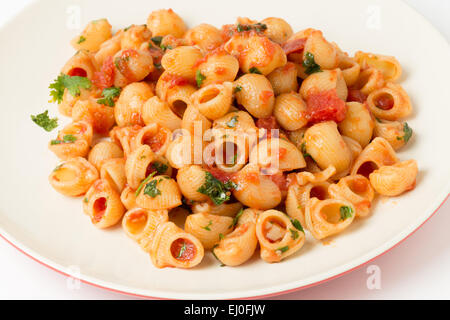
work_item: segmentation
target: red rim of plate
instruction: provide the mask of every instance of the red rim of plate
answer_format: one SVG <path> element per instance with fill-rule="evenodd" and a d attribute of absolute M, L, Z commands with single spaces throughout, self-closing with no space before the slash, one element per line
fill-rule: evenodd
<path fill-rule="evenodd" d="M 373 261 L 399 245 L 411 236 L 418 230 L 428 221 L 429 221 L 448 199 L 450 194 L 447 195 L 439 206 L 434 210 L 432 214 L 415 229 L 399 241 L 383 252 L 357 266 L 335 275 L 319 281 L 306 285 L 295 288 L 272 293 L 254 296 L 238 298 L 244 300 L 249 299 L 262 299 L 281 295 L 291 293 L 312 287 L 340 277 L 353 271 Z M 104 286 L 82 279 L 77 279 L 86 284 L 113 292 L 140 298 L 164 300 L 170 300 L 170 299 L 145 295 L 119 290 Z M 21 249 L 11 241 L 1 234 L 0 237 L 20 252 L 42 265 L 67 277 L 73 277 L 73 276 L 47 264 Z"/>

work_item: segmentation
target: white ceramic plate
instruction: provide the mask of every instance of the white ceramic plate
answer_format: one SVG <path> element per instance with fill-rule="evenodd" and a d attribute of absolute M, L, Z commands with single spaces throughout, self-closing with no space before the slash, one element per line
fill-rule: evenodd
<path fill-rule="evenodd" d="M 450 94 L 448 77 L 450 71 L 448 43 L 418 14 L 401 2 L 376 0 L 364 1 L 287 1 L 243 0 L 209 1 L 160 0 L 94 1 L 82 0 L 60 1 L 47 0 L 34 2 L 0 31 L 0 89 L 2 101 L 2 116 L 0 120 L 0 134 L 2 153 L 0 164 L 3 168 L 0 181 L 0 232 L 3 237 L 37 260 L 57 270 L 96 285 L 131 294 L 163 298 L 238 298 L 270 295 L 308 286 L 339 275 L 360 265 L 388 250 L 410 234 L 429 218 L 448 195 L 450 188 L 449 144 Z M 401 159 L 417 159 L 420 169 L 416 189 L 398 198 L 378 202 L 371 217 L 357 222 L 326 246 L 309 238 L 303 250 L 279 264 L 267 264 L 256 258 L 238 268 L 221 268 L 209 253 L 199 267 L 192 270 L 165 269 L 160 270 L 153 267 L 148 256 L 118 228 L 105 231 L 96 229 L 82 212 L 82 200 L 65 198 L 52 190 L 47 181 L 47 176 L 57 163 L 57 159 L 46 149 L 47 142 L 55 134 L 48 134 L 31 122 L 30 115 L 49 109 L 51 114 L 57 114 L 57 106 L 48 104 L 48 86 L 58 74 L 63 64 L 73 53 L 68 41 L 80 31 L 72 29 L 77 13 L 81 13 L 81 25 L 98 18 L 107 17 L 116 28 L 145 22 L 148 14 L 154 9 L 171 7 L 184 18 L 190 26 L 203 22 L 219 25 L 234 22 L 237 16 L 247 16 L 258 19 L 276 15 L 287 20 L 296 31 L 310 26 L 322 30 L 327 38 L 338 43 L 341 48 L 350 53 L 360 50 L 397 56 L 405 70 L 401 83 L 410 95 L 415 111 L 409 123 L 415 130 L 415 137 L 399 155 Z"/>

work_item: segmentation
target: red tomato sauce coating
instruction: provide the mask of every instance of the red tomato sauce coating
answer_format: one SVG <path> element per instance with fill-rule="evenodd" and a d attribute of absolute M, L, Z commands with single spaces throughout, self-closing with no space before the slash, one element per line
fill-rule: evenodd
<path fill-rule="evenodd" d="M 95 72 L 92 81 L 96 86 L 103 90 L 104 89 L 113 86 L 114 82 L 114 66 L 112 57 L 110 55 L 103 63 L 101 69 L 99 72 Z"/>
<path fill-rule="evenodd" d="M 180 238 L 179 238 L 172 243 L 171 248 L 171 253 L 174 258 L 181 261 L 187 261 L 191 260 L 195 257 L 196 253 L 196 248 L 194 244 L 190 241 L 186 239 Z"/>
<path fill-rule="evenodd" d="M 85 77 L 87 76 L 87 72 L 84 69 L 80 68 L 75 68 L 71 69 L 68 73 L 69 76 L 76 76 Z"/>
<path fill-rule="evenodd" d="M 346 115 L 346 107 L 345 102 L 338 97 L 335 90 L 330 90 L 323 92 L 313 93 L 309 95 L 306 101 L 307 105 L 307 116 L 310 123 L 317 123 L 325 121 L 331 121 L 340 122 L 344 120 Z"/>
<path fill-rule="evenodd" d="M 348 93 L 347 101 L 352 102 L 358 102 L 363 103 L 366 101 L 367 97 L 368 96 L 360 91 L 361 90 L 355 89 L 350 89 L 349 88 Z"/>
<path fill-rule="evenodd" d="M 289 54 L 292 53 L 299 53 L 303 51 L 307 39 L 306 38 L 302 38 L 300 39 L 295 39 L 285 42 L 282 46 L 282 48 L 287 56 Z"/>

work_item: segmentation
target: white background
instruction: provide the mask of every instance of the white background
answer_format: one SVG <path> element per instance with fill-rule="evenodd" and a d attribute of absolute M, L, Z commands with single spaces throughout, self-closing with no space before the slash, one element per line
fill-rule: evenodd
<path fill-rule="evenodd" d="M 305 290 L 276 297 L 275 299 L 450 299 L 450 234 L 449 230 L 450 222 L 450 201 L 447 201 L 425 225 L 405 241 L 387 253 L 368 264 L 350 273 L 336 279 Z M 127 296 L 111 292 L 82 283 L 78 286 L 64 276 L 51 270 L 27 257 L 0 238 L 0 299 L 127 299 Z M 450 0 L 404 0 L 428 19 L 444 36 L 448 41 L 450 38 Z M 10 19 L 26 5 L 31 0 L 15 0 L 0 2 L 0 26 Z M 369 276 L 366 269 L 373 264 L 379 267 L 381 272 L 381 289 L 375 289 L 369 290 L 366 283 Z"/>

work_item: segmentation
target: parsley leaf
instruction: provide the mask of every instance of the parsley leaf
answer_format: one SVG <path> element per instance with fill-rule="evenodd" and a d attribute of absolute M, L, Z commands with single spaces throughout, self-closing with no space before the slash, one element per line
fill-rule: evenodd
<path fill-rule="evenodd" d="M 146 184 L 146 185 L 144 189 L 144 194 L 154 198 L 159 195 L 161 195 L 161 192 L 158 188 L 157 190 L 157 185 L 160 180 L 153 180 Z"/>
<path fill-rule="evenodd" d="M 56 118 L 49 118 L 48 114 L 48 110 L 46 110 L 46 111 L 40 114 L 36 115 L 37 116 L 31 115 L 31 120 L 48 132 L 52 131 L 54 129 L 58 126 L 58 119 Z"/>
<path fill-rule="evenodd" d="M 203 83 L 203 82 L 206 78 L 207 77 L 203 75 L 200 71 L 201 70 L 197 70 L 196 75 L 196 82 L 198 87 L 200 88 Z"/>
<path fill-rule="evenodd" d="M 221 263 L 220 267 L 224 267 L 225 266 L 217 256 L 214 251 L 215 248 L 219 246 L 219 244 L 218 244 L 214 245 L 214 246 L 211 251 L 213 255 L 215 258 L 216 259 Z"/>
<path fill-rule="evenodd" d="M 51 90 L 50 94 L 53 102 L 61 103 L 64 95 L 64 91 L 66 88 L 72 96 L 76 96 L 80 95 L 80 88 L 87 89 L 91 89 L 91 83 L 89 79 L 85 77 L 75 76 L 71 76 L 64 74 L 60 74 L 49 87 Z"/>
<path fill-rule="evenodd" d="M 311 157 L 311 156 L 308 152 L 307 154 L 306 148 L 306 144 L 304 141 L 301 145 L 301 150 L 304 157 Z"/>
<path fill-rule="evenodd" d="M 161 36 L 154 36 L 156 37 L 152 37 L 151 40 L 153 43 L 159 46 L 161 46 L 161 41 L 162 43 L 163 37 Z"/>
<path fill-rule="evenodd" d="M 223 240 L 225 237 L 222 233 L 219 233 L 219 240 Z"/>
<path fill-rule="evenodd" d="M 80 36 L 78 42 L 77 40 L 77 44 L 80 44 L 84 42 L 85 40 L 86 42 L 86 38 L 84 36 Z"/>
<path fill-rule="evenodd" d="M 53 145 L 61 144 L 66 143 L 74 143 L 77 139 L 74 135 L 70 134 L 66 134 L 68 135 L 64 135 L 63 140 L 57 140 L 59 139 L 53 140 L 51 140 L 50 144 Z"/>
<path fill-rule="evenodd" d="M 168 166 L 166 164 L 159 162 L 155 162 L 152 164 L 152 168 L 153 168 L 159 173 L 157 174 L 162 174 L 166 172 L 168 170 Z"/>
<path fill-rule="evenodd" d="M 109 87 L 111 88 L 107 88 L 103 89 L 102 94 L 103 98 L 97 100 L 97 103 L 104 105 L 106 105 L 112 107 L 115 105 L 114 98 L 120 95 L 121 91 L 121 89 L 117 87 Z"/>
<path fill-rule="evenodd" d="M 290 229 L 292 239 L 295 240 L 299 237 L 299 234 L 297 230 L 293 229 L 290 228 L 289 231 Z"/>
<path fill-rule="evenodd" d="M 156 173 L 157 172 L 152 172 L 148 177 L 143 180 L 137 189 L 135 193 L 136 198 L 137 197 L 144 186 Z"/>
<path fill-rule="evenodd" d="M 237 30 L 238 32 L 249 31 L 253 29 L 258 32 L 265 32 L 263 31 L 267 30 L 267 25 L 262 23 L 257 23 L 252 25 L 240 24 L 237 25 Z"/>
<path fill-rule="evenodd" d="M 281 247 L 275 250 L 277 251 L 281 251 L 281 253 L 283 253 L 287 251 L 288 249 L 289 251 L 289 246 L 283 246 L 285 247 Z"/>
<path fill-rule="evenodd" d="M 407 122 L 406 121 L 403 125 L 403 129 L 404 135 L 401 137 L 397 137 L 397 140 L 401 140 L 403 139 L 406 144 L 410 139 L 412 135 L 413 131 L 409 126 Z"/>
<path fill-rule="evenodd" d="M 212 220 L 210 220 L 207 226 L 201 227 L 204 229 L 208 231 L 211 231 L 210 227 L 212 224 Z"/>
<path fill-rule="evenodd" d="M 317 64 L 316 63 L 314 59 L 314 55 L 309 52 L 306 52 L 305 56 L 305 60 L 303 62 L 303 66 L 305 69 L 305 73 L 309 75 L 313 73 L 320 72 L 322 71 L 320 66 Z"/>
<path fill-rule="evenodd" d="M 226 123 L 227 127 L 231 128 L 235 128 L 236 124 L 238 121 L 238 116 L 236 116 L 238 115 L 234 116 Z"/>
<path fill-rule="evenodd" d="M 230 229 L 236 226 L 239 220 L 239 219 L 242 215 L 244 211 L 244 210 L 242 207 L 240 210 L 233 219 L 232 223 L 229 227 L 229 229 Z"/>
<path fill-rule="evenodd" d="M 214 204 L 219 205 L 229 200 L 230 200 L 230 195 L 229 191 L 232 187 L 232 185 L 228 183 L 224 185 L 221 181 L 215 178 L 211 173 L 206 171 L 205 174 L 205 182 L 197 191 L 210 197 Z"/>
<path fill-rule="evenodd" d="M 258 68 L 254 67 L 253 67 L 249 69 L 249 72 L 255 74 L 262 74 L 260 70 Z"/>
<path fill-rule="evenodd" d="M 242 91 L 243 87 L 242 89 L 242 86 L 238 85 L 234 88 L 234 93 L 236 93 Z"/>
<path fill-rule="evenodd" d="M 293 219 L 293 221 L 291 218 L 291 221 L 294 227 L 298 230 L 304 233 L 304 230 L 301 224 L 297 219 Z"/>
<path fill-rule="evenodd" d="M 177 255 L 176 259 L 180 259 L 184 253 L 186 251 L 187 247 L 185 242 L 183 242 L 183 244 L 181 248 L 180 249 L 178 256 Z"/>
<path fill-rule="evenodd" d="M 168 50 L 170 50 L 174 48 L 170 45 L 163 45 L 165 44 L 161 45 L 160 44 L 160 48 L 165 51 Z"/>
<path fill-rule="evenodd" d="M 341 206 L 340 208 L 340 212 L 341 220 L 345 220 L 352 217 L 353 209 L 351 207 L 345 206 Z"/>

